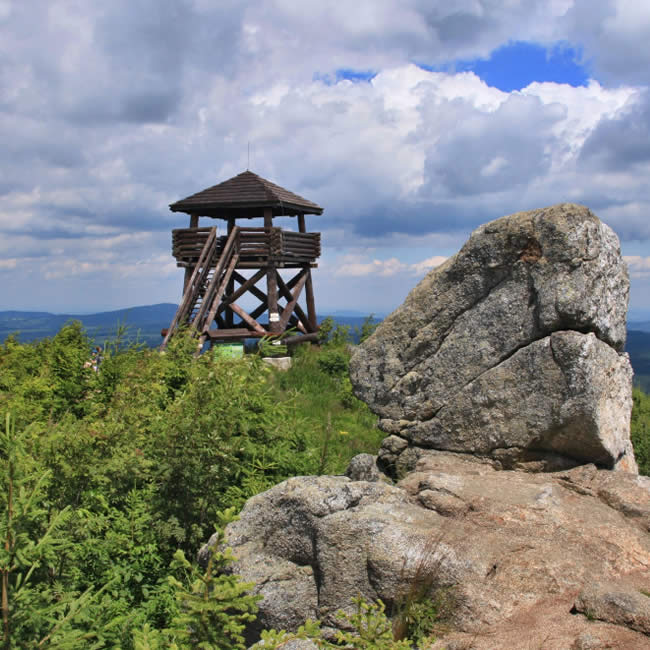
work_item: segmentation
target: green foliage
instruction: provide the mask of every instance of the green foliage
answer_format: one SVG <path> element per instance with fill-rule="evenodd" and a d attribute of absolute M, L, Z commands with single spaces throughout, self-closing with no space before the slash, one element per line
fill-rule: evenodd
<path fill-rule="evenodd" d="M 91 588 L 80 594 L 65 590 L 60 581 L 62 574 L 60 558 L 71 543 L 63 534 L 71 514 L 68 508 L 54 513 L 48 509 L 45 494 L 49 473 L 38 473 L 25 451 L 22 438 L 17 433 L 8 413 L 5 419 L 5 429 L 0 435 L 0 455 L 3 461 L 0 471 L 1 498 L 0 525 L 0 564 L 2 624 L 0 639 L 3 648 L 56 648 L 95 647 L 95 642 L 102 641 L 101 624 L 86 633 L 74 625 L 83 616 L 101 590 L 93 594 Z"/>
<path fill-rule="evenodd" d="M 633 408 L 631 420 L 631 438 L 634 449 L 635 455 L 639 468 L 639 473 L 647 476 L 650 475 L 650 396 L 642 391 L 641 389 L 635 388 L 633 392 Z"/>
<path fill-rule="evenodd" d="M 286 344 L 282 344 L 279 336 L 264 336 L 258 341 L 257 346 L 258 354 L 262 357 L 277 357 L 286 356 L 288 352 L 288 348 Z M 289 336 L 293 333 L 291 330 L 283 334 L 283 338 Z"/>
<path fill-rule="evenodd" d="M 349 357 L 345 350 L 340 347 L 336 347 L 332 345 L 323 349 L 317 360 L 318 365 L 321 370 L 327 374 L 335 377 L 347 374 L 349 367 Z"/>
<path fill-rule="evenodd" d="M 394 602 L 391 611 L 393 619 L 393 632 L 396 639 L 411 639 L 419 647 L 425 643 L 434 642 L 434 633 L 444 629 L 444 624 L 449 621 L 457 605 L 457 597 L 453 586 L 440 586 L 440 568 L 442 535 L 430 535 L 417 551 L 408 557 L 410 561 L 414 561 L 414 565 L 409 566 L 410 562 L 405 561 L 402 569 L 400 582 L 408 584 L 408 588 L 404 594 Z"/>
<path fill-rule="evenodd" d="M 353 395 L 347 374 L 348 352 L 345 345 L 300 346 L 288 373 L 271 370 L 255 355 L 226 360 L 209 351 L 194 359 L 195 338 L 176 334 L 163 354 L 128 342 L 123 327 L 103 346 L 98 372 L 89 367 L 92 345 L 79 324 L 71 323 L 50 339 L 24 345 L 9 337 L 0 347 L 0 417 L 13 412 L 17 444 L 10 453 L 20 460 L 2 467 L 5 494 L 0 503 L 0 518 L 22 528 L 10 534 L 9 546 L 30 563 L 11 570 L 6 557 L 8 598 L 16 593 L 14 580 L 20 579 L 22 607 L 10 610 L 12 647 L 29 647 L 49 635 L 47 647 L 66 647 L 67 639 L 81 639 L 76 647 L 167 648 L 189 643 L 174 626 L 179 616 L 194 616 L 177 599 L 179 587 L 168 580 L 169 565 L 174 562 L 174 575 L 189 594 L 201 574 L 206 581 L 216 580 L 217 570 L 207 577 L 185 564 L 209 536 L 220 511 L 232 505 L 237 509 L 251 496 L 291 476 L 341 472 L 355 453 L 376 451 L 383 434 L 375 428 L 376 418 Z M 8 514 L 7 470 L 16 467 L 14 501 L 22 494 L 33 496 L 23 518 Z M 1 453 L 4 461 L 9 451 L 8 442 Z"/>
<path fill-rule="evenodd" d="M 294 634 L 283 631 L 263 631 L 261 635 L 261 642 L 253 647 L 278 648 L 292 639 L 311 639 L 318 648 L 334 649 L 344 647 L 360 650 L 410 650 L 412 646 L 410 640 L 395 640 L 393 636 L 392 623 L 386 616 L 384 603 L 380 600 L 375 603 L 370 603 L 360 596 L 353 599 L 354 610 L 351 614 L 341 610 L 336 614 L 344 630 L 336 632 L 335 643 L 325 639 L 317 622 L 309 621 Z"/>
<path fill-rule="evenodd" d="M 319 343 L 324 344 L 328 342 L 335 325 L 333 318 L 329 316 L 322 320 L 319 326 L 318 335 Z"/>
<path fill-rule="evenodd" d="M 351 626 L 353 631 L 337 631 L 336 639 L 339 644 L 348 644 L 360 650 L 388 650 L 411 649 L 411 643 L 407 640 L 394 640 L 392 624 L 385 614 L 385 607 L 381 599 L 376 603 L 368 603 L 361 596 L 353 599 L 357 610 L 351 614 L 339 612 L 338 617 L 346 627 Z"/>
<path fill-rule="evenodd" d="M 319 341 L 321 344 L 325 344 L 329 343 L 335 346 L 340 346 L 351 342 L 352 338 L 350 326 L 337 323 L 330 317 L 326 317 L 320 324 L 319 329 Z"/>
<path fill-rule="evenodd" d="M 440 588 L 428 591 L 422 590 L 417 592 L 398 605 L 398 614 L 393 627 L 395 635 L 399 638 L 407 638 L 414 642 L 416 647 L 420 647 L 426 642 L 432 643 L 435 639 L 434 634 L 439 632 L 450 618 L 453 611 L 456 606 L 456 597 L 453 588 Z"/>
<path fill-rule="evenodd" d="M 293 426 L 296 431 L 304 432 L 307 441 L 303 457 L 310 462 L 307 473 L 343 474 L 351 457 L 360 453 L 376 453 L 384 434 L 377 428 L 377 418 L 366 405 L 354 396 L 348 376 L 343 372 L 331 372 L 337 365 L 349 367 L 349 352 L 347 346 L 327 344 L 321 347 L 302 345 L 296 349 L 291 369 L 286 372 L 271 374 L 276 391 L 275 395 L 278 400 L 291 399 L 294 407 L 290 415 L 293 419 Z"/>
<path fill-rule="evenodd" d="M 224 572 L 233 560 L 230 548 L 222 549 L 225 525 L 237 519 L 233 507 L 219 514 L 219 523 L 216 528 L 216 538 L 205 570 L 202 574 L 185 557 L 182 551 L 176 551 L 171 569 L 185 573 L 183 582 L 172 576 L 169 580 L 174 589 L 180 610 L 173 620 L 170 632 L 173 638 L 181 643 L 181 647 L 187 647 L 224 650 L 242 650 L 247 648 L 242 633 L 247 623 L 253 621 L 258 610 L 256 603 L 261 597 L 248 594 L 254 583 L 242 583 L 238 576 Z"/>
<path fill-rule="evenodd" d="M 370 314 L 363 322 L 360 327 L 355 328 L 355 332 L 360 343 L 362 343 L 373 334 L 380 322 L 375 321 L 374 314 Z"/>

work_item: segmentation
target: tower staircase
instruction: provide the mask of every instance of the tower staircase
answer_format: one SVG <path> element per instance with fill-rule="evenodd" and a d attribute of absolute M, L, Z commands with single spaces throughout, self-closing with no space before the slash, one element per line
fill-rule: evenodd
<path fill-rule="evenodd" d="M 165 349 L 171 337 L 180 326 L 187 325 L 199 336 L 199 349 L 201 349 L 207 338 L 207 333 L 217 313 L 222 298 L 226 290 L 238 261 L 240 252 L 239 240 L 240 228 L 235 225 L 231 231 L 221 251 L 220 252 L 216 232 L 216 227 L 212 227 L 184 292 L 182 300 L 166 333 L 160 348 Z"/>

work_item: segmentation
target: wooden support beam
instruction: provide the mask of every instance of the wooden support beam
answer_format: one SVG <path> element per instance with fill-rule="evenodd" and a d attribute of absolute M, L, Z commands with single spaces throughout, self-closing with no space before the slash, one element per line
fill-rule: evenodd
<path fill-rule="evenodd" d="M 235 313 L 255 331 L 263 335 L 270 333 L 262 327 L 258 321 L 253 318 L 243 309 L 235 303 L 230 303 L 229 308 Z"/>
<path fill-rule="evenodd" d="M 232 273 L 238 261 L 238 254 L 235 247 L 230 254 L 230 262 L 226 271 L 215 293 L 214 294 L 212 289 L 216 275 L 210 283 L 209 291 L 206 292 L 205 303 L 211 305 L 207 316 L 203 322 L 198 315 L 195 320 L 200 330 L 199 340 L 195 356 L 199 356 L 208 337 L 208 329 L 215 319 L 217 310 L 226 287 Z M 236 231 L 232 231 L 229 242 L 236 237 Z"/>
<path fill-rule="evenodd" d="M 193 305 L 197 299 L 198 293 L 207 276 L 210 264 L 210 258 L 214 253 L 214 249 L 216 237 L 216 227 L 213 227 L 210 232 L 202 251 L 196 266 L 195 266 L 178 309 L 175 314 L 161 345 L 161 349 L 165 348 L 171 336 L 178 325 L 182 324 L 184 319 L 189 315 Z"/>
<path fill-rule="evenodd" d="M 296 303 L 293 309 L 307 331 L 315 331 L 310 328 L 310 322 L 307 316 L 298 303 Z M 293 297 L 288 287 L 284 282 L 279 273 L 277 277 L 279 290 L 288 302 L 292 300 Z M 296 276 L 288 283 L 293 285 L 298 281 L 299 276 Z"/>
<path fill-rule="evenodd" d="M 318 329 L 317 317 L 315 303 L 313 284 L 311 274 L 311 270 L 309 266 L 305 266 L 306 274 L 306 283 L 305 287 L 307 307 L 307 311 L 309 323 L 309 328 L 312 332 L 316 332 Z"/>
<path fill-rule="evenodd" d="M 197 329 L 203 330 L 202 324 L 207 310 L 214 305 L 214 312 L 205 323 L 208 327 L 214 318 L 221 296 L 225 290 L 225 286 L 223 283 L 223 273 L 229 264 L 226 282 L 230 279 L 230 274 L 234 268 L 232 261 L 234 258 L 236 264 L 238 258 L 236 242 L 237 232 L 233 231 L 229 236 L 217 263 L 211 280 L 207 287 L 203 296 L 203 301 L 199 310 L 193 322 L 200 325 Z M 220 285 L 223 285 L 221 289 L 219 298 L 214 299 L 214 293 Z"/>
<path fill-rule="evenodd" d="M 306 342 L 318 341 L 318 333 L 308 333 L 310 334 L 296 335 L 292 336 L 282 339 L 282 343 L 286 345 L 291 345 Z"/>
<path fill-rule="evenodd" d="M 228 282 L 223 298 L 225 300 L 234 293 L 234 285 L 235 281 L 232 275 Z M 234 315 L 232 310 L 226 310 L 224 315 L 226 323 L 226 328 L 234 328 L 234 321 L 233 319 Z M 221 303 L 219 306 L 223 303 L 223 299 Z"/>
<path fill-rule="evenodd" d="M 234 328 L 234 315 L 232 310 L 226 310 L 224 315 L 225 323 L 225 328 Z M 235 280 L 233 276 L 229 281 L 224 295 L 224 299 L 226 299 L 233 294 L 234 290 L 234 286 Z M 232 217 L 228 219 L 228 235 L 232 232 L 236 224 L 236 220 Z M 220 308 L 223 303 L 222 300 L 219 306 Z M 234 275 L 234 269 L 233 272 Z"/>
<path fill-rule="evenodd" d="M 235 301 L 245 293 L 249 291 L 260 300 L 266 302 L 267 298 L 266 294 L 254 286 L 266 273 L 266 269 L 261 269 L 250 278 L 248 279 L 235 271 L 233 273 L 233 278 L 238 282 L 240 282 L 241 286 L 231 294 L 225 297 L 217 313 L 219 313 L 225 309 L 228 304 Z"/>
<path fill-rule="evenodd" d="M 225 275 L 215 295 L 211 300 L 212 305 L 205 321 L 205 329 L 209 328 L 215 318 L 218 307 L 220 303 L 231 274 L 237 262 L 237 253 L 233 254 L 233 255 Z"/>
<path fill-rule="evenodd" d="M 293 290 L 291 300 L 288 300 L 287 304 L 284 308 L 280 323 L 279 331 L 284 331 L 288 323 L 290 317 L 293 312 L 301 292 L 305 284 L 307 277 L 308 270 L 303 270 L 300 274 L 300 278 L 297 282 L 295 287 Z"/>
<path fill-rule="evenodd" d="M 184 275 L 183 292 L 183 296 L 187 290 L 190 281 L 195 269 L 195 266 L 187 266 L 185 269 Z"/>
<path fill-rule="evenodd" d="M 267 295 L 269 318 L 269 331 L 277 334 L 280 330 L 280 316 L 278 308 L 278 292 L 277 273 L 274 261 L 269 257 L 267 264 Z M 264 208 L 264 223 L 265 227 L 270 229 L 269 235 L 272 237 L 275 233 L 272 227 L 272 208 Z"/>
<path fill-rule="evenodd" d="M 244 328 L 234 328 L 232 329 L 214 329 L 210 330 L 205 333 L 206 338 L 213 340 L 226 339 L 235 339 L 242 340 L 248 338 L 262 338 L 263 334 Z"/>

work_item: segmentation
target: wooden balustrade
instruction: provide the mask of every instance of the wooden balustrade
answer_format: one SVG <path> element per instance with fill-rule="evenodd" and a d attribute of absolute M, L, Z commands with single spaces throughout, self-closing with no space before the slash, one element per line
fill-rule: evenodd
<path fill-rule="evenodd" d="M 270 260 L 279 267 L 300 266 L 306 264 L 314 265 L 321 252 L 320 233 L 301 233 L 289 231 L 274 227 L 268 228 L 242 228 L 239 231 L 237 246 L 239 254 L 238 268 L 258 268 L 260 264 Z M 172 252 L 177 261 L 177 267 L 193 267 L 197 262 L 211 230 L 211 228 L 192 228 L 176 229 L 172 231 Z M 217 237 L 217 253 L 221 253 L 227 240 L 226 236 Z"/>

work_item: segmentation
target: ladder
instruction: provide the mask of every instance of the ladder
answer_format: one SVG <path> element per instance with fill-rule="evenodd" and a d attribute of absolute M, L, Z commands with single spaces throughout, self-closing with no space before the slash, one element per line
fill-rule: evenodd
<path fill-rule="evenodd" d="M 216 315 L 219 305 L 239 259 L 239 227 L 235 226 L 231 231 L 220 255 L 218 251 L 218 244 L 215 226 L 211 229 L 177 311 L 159 349 L 164 350 L 176 329 L 185 323 L 200 336 L 199 349 L 201 349 L 207 338 L 207 332 Z"/>

